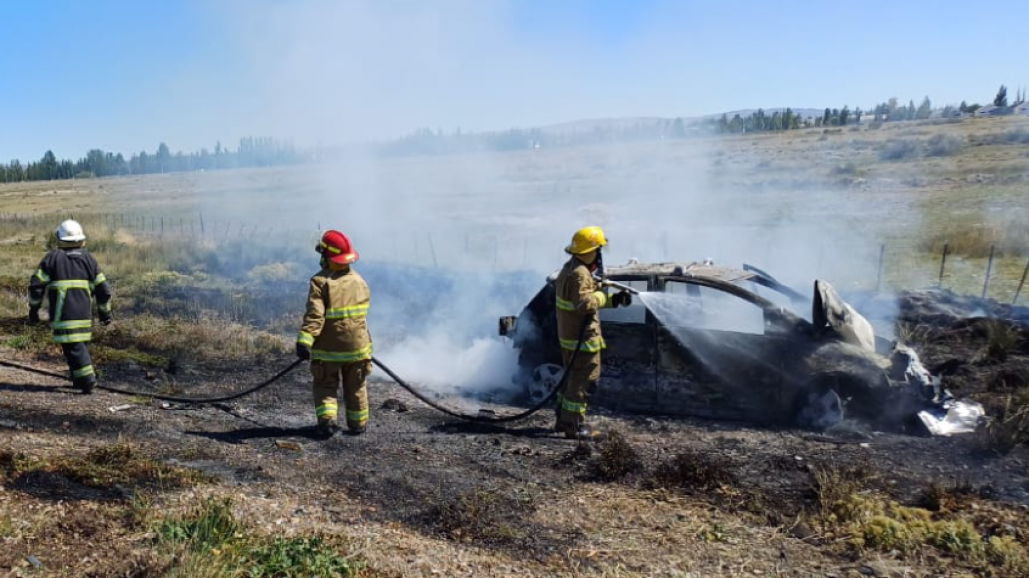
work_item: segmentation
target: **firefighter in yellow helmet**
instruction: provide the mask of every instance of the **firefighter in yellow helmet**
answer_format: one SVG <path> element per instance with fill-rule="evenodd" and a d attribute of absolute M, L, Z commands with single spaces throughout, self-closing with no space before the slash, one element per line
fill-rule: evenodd
<path fill-rule="evenodd" d="M 296 345 L 297 357 L 310 360 L 313 379 L 313 391 L 318 433 L 326 439 L 338 432 L 338 389 L 342 382 L 346 422 L 350 432 L 355 435 L 364 433 L 369 416 L 369 406 L 365 381 L 371 370 L 372 343 L 366 321 L 370 305 L 370 291 L 365 281 L 350 265 L 360 258 L 347 236 L 338 231 L 331 230 L 324 233 L 316 249 L 322 256 L 321 263 L 322 269 L 311 278 L 306 311 Z"/>
<path fill-rule="evenodd" d="M 609 296 L 594 276 L 602 264 L 601 249 L 608 244 L 601 227 L 591 226 L 579 230 L 573 235 L 572 243 L 564 249 L 571 256 L 558 275 L 555 286 L 558 335 L 567 376 L 564 386 L 557 396 L 558 404 L 556 430 L 570 439 L 590 439 L 596 434 L 585 422 L 588 401 L 595 389 L 600 376 L 601 352 L 605 345 L 601 332 L 599 309 L 610 307 L 627 306 L 631 304 L 631 295 L 625 291 Z M 571 356 L 578 346 L 573 364 Z"/>

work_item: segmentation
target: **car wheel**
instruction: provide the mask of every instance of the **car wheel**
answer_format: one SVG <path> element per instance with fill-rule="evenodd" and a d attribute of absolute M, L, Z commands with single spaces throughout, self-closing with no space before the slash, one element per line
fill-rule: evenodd
<path fill-rule="evenodd" d="M 558 387 L 564 374 L 563 368 L 559 365 L 548 363 L 537 365 L 532 372 L 531 378 L 527 384 L 528 393 L 531 403 L 537 403 L 541 402 L 545 399 Z"/>
<path fill-rule="evenodd" d="M 823 431 L 837 425 L 844 420 L 844 409 L 842 400 L 834 389 L 826 387 L 813 387 L 807 389 L 799 394 L 796 405 L 795 418 L 797 425 L 803 428 L 818 431 Z"/>

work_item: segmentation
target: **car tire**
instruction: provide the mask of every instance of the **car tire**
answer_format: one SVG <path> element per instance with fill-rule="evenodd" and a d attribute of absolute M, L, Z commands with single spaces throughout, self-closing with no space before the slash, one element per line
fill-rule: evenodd
<path fill-rule="evenodd" d="M 550 363 L 546 363 L 536 366 L 532 371 L 531 376 L 526 385 L 530 403 L 539 403 L 548 397 L 560 384 L 564 374 L 564 370 L 562 366 Z"/>

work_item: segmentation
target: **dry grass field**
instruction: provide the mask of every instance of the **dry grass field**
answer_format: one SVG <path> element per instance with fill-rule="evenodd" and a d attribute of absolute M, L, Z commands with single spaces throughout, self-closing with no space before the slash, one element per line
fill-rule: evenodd
<path fill-rule="evenodd" d="M 106 393 L 78 396 L 58 380 L 0 367 L 0 572 L 13 576 L 567 576 L 638 577 L 779 576 L 1029 576 L 1029 489 L 1027 475 L 1029 333 L 1023 325 L 972 319 L 937 327 L 899 318 L 898 335 L 917 345 L 929 366 L 958 368 L 947 378 L 956 391 L 987 401 L 994 424 L 980 435 L 948 439 L 863 431 L 825 435 L 740 424 L 598 412 L 595 421 L 613 434 L 599 444 L 579 445 L 552 436 L 547 414 L 502 429 L 457 423 L 417 403 L 391 382 L 371 384 L 372 422 L 366 436 L 313 440 L 308 374 L 298 370 L 270 389 L 229 404 L 188 406 Z M 426 319 L 451 334 L 494 325 L 498 312 L 513 313 L 562 259 L 561 249 L 573 229 L 592 222 L 604 226 L 612 240 L 609 259 L 751 262 L 806 291 L 812 277 L 828 278 L 844 291 L 917 289 L 937 284 L 943 244 L 950 247 L 943 287 L 979 296 L 991 246 L 996 249 L 988 296 L 1010 304 L 1029 255 L 1029 118 L 923 122 L 495 154 L 377 159 L 354 157 L 315 166 L 0 185 L 0 358 L 63 372 L 60 350 L 49 343 L 47 327 L 26 324 L 25 283 L 47 247 L 49 231 L 67 215 L 84 222 L 92 250 L 116 289 L 115 324 L 98 330 L 91 347 L 106 383 L 145 392 L 206 394 L 234 391 L 264 379 L 292 361 L 292 345 L 319 228 L 334 226 L 351 232 L 363 256 L 359 267 L 386 280 L 372 287 L 379 311 L 372 328 L 378 346 L 400 341 Z M 449 287 L 438 271 L 450 271 L 466 290 Z"/>

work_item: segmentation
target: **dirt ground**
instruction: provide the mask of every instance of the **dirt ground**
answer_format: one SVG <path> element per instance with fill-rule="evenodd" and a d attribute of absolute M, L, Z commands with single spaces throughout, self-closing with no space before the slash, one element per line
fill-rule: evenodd
<path fill-rule="evenodd" d="M 372 418 L 367 435 L 320 440 L 315 437 L 307 371 L 301 368 L 257 395 L 217 406 L 184 406 L 99 392 L 89 397 L 77 393 L 58 380 L 0 367 L 0 450 L 36 456 L 72 455 L 114 443 L 127 443 L 164 463 L 198 470 L 213 477 L 214 483 L 155 492 L 162 508 L 172 509 L 194 503 L 203 495 L 232 496 L 240 515 L 262 531 L 288 535 L 314 531 L 344 536 L 377 575 L 428 576 L 892 576 L 987 575 L 958 559 L 921 552 L 917 554 L 856 549 L 821 534 L 807 522 L 819 501 L 812 472 L 834 468 L 903 504 L 921 505 L 931 484 L 964 497 L 964 513 L 1010 526 L 1023 543 L 1029 526 L 1028 452 L 1020 447 L 1005 456 L 984 452 L 977 437 L 933 438 L 868 431 L 856 423 L 829 433 L 764 429 L 744 424 L 595 412 L 594 422 L 605 431 L 618 431 L 627 443 L 578 444 L 554 436 L 548 411 L 506 428 L 456 422 L 421 404 L 396 385 L 382 380 L 371 384 Z M 124 521 L 141 487 L 92 488 L 55 472 L 0 478 L 0 568 L 11 575 L 122 576 L 165 575 L 152 559 L 151 536 Z M 1023 340 L 1000 361 L 982 358 L 989 339 L 973 320 L 958 316 L 971 302 L 936 297 L 929 308 L 920 293 L 903 299 L 902 320 L 922 322 L 925 360 L 961 393 L 989 402 L 1004 392 L 987 385 L 1027 375 L 1029 348 Z M 185 392 L 230 389 L 259 381 L 291 362 L 289 358 L 265 361 L 256 368 L 187 369 L 149 381 L 139 369 L 108 368 L 107 383 L 146 390 L 168 379 Z M 19 360 L 61 372 L 58 357 Z M 3 347 L 0 357 L 19 361 L 17 353 Z"/>

